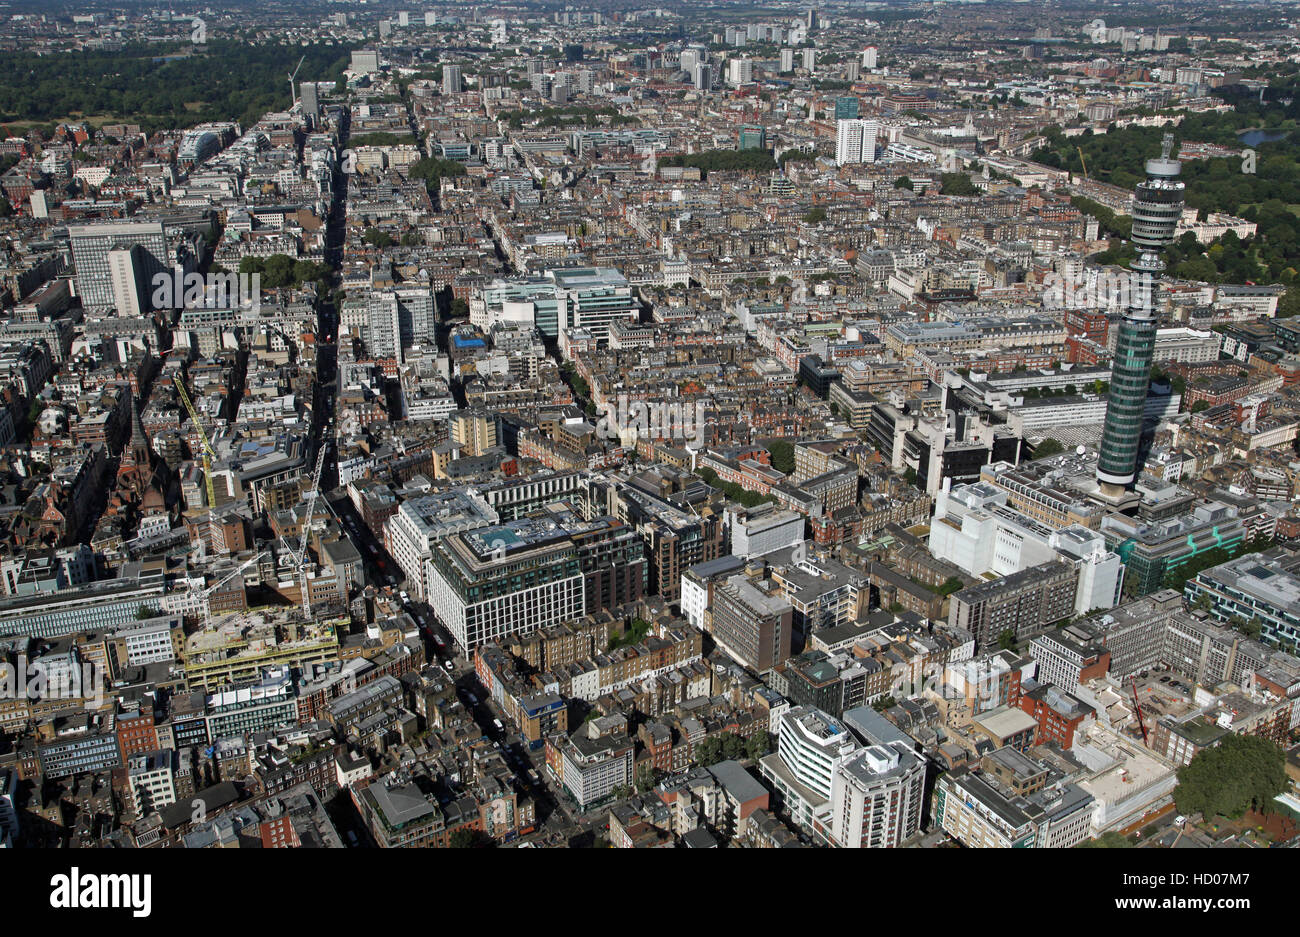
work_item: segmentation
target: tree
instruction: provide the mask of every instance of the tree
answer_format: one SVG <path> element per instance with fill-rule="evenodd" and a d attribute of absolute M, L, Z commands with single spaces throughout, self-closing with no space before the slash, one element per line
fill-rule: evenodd
<path fill-rule="evenodd" d="M 771 464 L 774 469 L 788 475 L 794 471 L 794 461 L 793 444 L 786 440 L 776 440 L 769 444 L 768 448 L 771 455 Z"/>
<path fill-rule="evenodd" d="M 466 828 L 455 829 L 449 836 L 448 841 L 449 848 L 460 849 L 471 848 L 477 845 L 477 838 L 474 831 Z"/>
<path fill-rule="evenodd" d="M 1291 286 L 1279 300 L 1276 317 L 1281 318 L 1294 316 L 1300 313 L 1300 286 Z"/>
<path fill-rule="evenodd" d="M 726 732 L 707 737 L 695 750 L 695 762 L 702 767 L 708 767 L 721 761 L 728 760 L 739 760 L 746 757 L 747 749 L 746 742 L 739 736 L 730 732 Z"/>
<path fill-rule="evenodd" d="M 1190 412 L 1194 413 L 1199 413 L 1209 408 L 1210 404 L 1206 400 L 1202 399 L 1197 401 L 1190 407 Z"/>
<path fill-rule="evenodd" d="M 1003 630 L 998 637 L 998 645 L 1001 650 L 1014 650 L 1016 645 L 1016 635 L 1014 631 L 1008 628 Z"/>
<path fill-rule="evenodd" d="M 1065 448 L 1063 444 L 1054 438 L 1050 437 L 1045 437 L 1034 450 L 1033 454 L 1035 459 L 1042 458 L 1063 452 Z"/>
<path fill-rule="evenodd" d="M 752 761 L 757 761 L 772 750 L 772 738 L 766 730 L 759 730 L 749 737 L 745 745 L 745 753 L 747 758 Z"/>
<path fill-rule="evenodd" d="M 806 213 L 803 220 L 807 223 L 813 225 L 819 224 L 826 220 L 827 215 L 826 210 L 822 207 L 818 206 L 813 208 Z"/>
<path fill-rule="evenodd" d="M 893 184 L 894 188 L 901 189 L 913 190 L 913 184 L 909 177 L 905 176 L 900 176 Z"/>
<path fill-rule="evenodd" d="M 417 179 L 425 182 L 427 191 L 432 195 L 437 193 L 441 187 L 441 178 L 446 177 L 466 176 L 467 170 L 464 164 L 455 161 L 431 157 L 419 160 L 411 165 L 408 170 L 408 178 Z"/>
<path fill-rule="evenodd" d="M 708 736 L 695 749 L 695 762 L 702 767 L 708 767 L 722 760 L 721 753 L 721 742 L 717 736 Z"/>
<path fill-rule="evenodd" d="M 646 762 L 637 770 L 634 782 L 635 788 L 638 793 L 644 793 L 650 790 L 654 787 L 657 780 L 657 772 L 653 764 Z"/>
<path fill-rule="evenodd" d="M 770 151 L 761 149 L 748 149 L 746 150 L 712 150 L 691 154 L 676 154 L 666 157 L 659 161 L 659 165 L 669 167 L 692 167 L 700 169 L 702 178 L 707 178 L 708 173 L 727 171 L 752 172 L 769 172 L 778 166 Z"/>
<path fill-rule="evenodd" d="M 1218 745 L 1198 752 L 1189 764 L 1178 770 L 1178 785 L 1174 792 L 1175 802 L 1180 814 L 1200 813 L 1207 817 L 1218 815 L 1236 819 L 1252 807 L 1262 812 L 1269 810 L 1274 797 L 1285 790 L 1288 784 L 1284 750 L 1269 740 L 1260 737 L 1229 734 Z"/>
<path fill-rule="evenodd" d="M 974 184 L 966 173 L 941 173 L 941 191 L 942 195 L 959 196 L 968 196 L 979 195 L 980 191 Z"/>
<path fill-rule="evenodd" d="M 1079 848 L 1132 848 L 1133 844 L 1118 831 L 1108 831 L 1098 838 L 1085 841 L 1079 844 Z"/>
<path fill-rule="evenodd" d="M 956 576 L 951 576 L 942 583 L 937 591 L 942 596 L 947 596 L 961 590 L 964 586 L 962 580 Z"/>

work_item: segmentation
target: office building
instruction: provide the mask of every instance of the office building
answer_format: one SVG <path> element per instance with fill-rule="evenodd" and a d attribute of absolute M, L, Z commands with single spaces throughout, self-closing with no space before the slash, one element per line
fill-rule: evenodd
<path fill-rule="evenodd" d="M 372 50 L 356 50 L 351 53 L 351 72 L 363 74 L 371 74 L 379 71 L 379 52 Z"/>
<path fill-rule="evenodd" d="M 1110 664 L 1110 652 L 1098 642 L 1094 631 L 1082 624 L 1067 626 L 1034 638 L 1029 647 L 1029 653 L 1038 664 L 1037 679 L 1040 683 L 1053 685 L 1069 693 L 1077 693 L 1080 686 L 1093 679 L 1101 678 L 1108 672 Z"/>
<path fill-rule="evenodd" d="M 835 117 L 836 121 L 851 120 L 859 119 L 860 105 L 859 99 L 855 96 L 842 96 L 835 99 Z"/>
<path fill-rule="evenodd" d="M 946 478 L 935 504 L 928 545 L 934 557 L 950 562 L 971 576 L 1005 575 L 1058 559 L 1074 564 L 1078 573 L 1074 610 L 1077 615 L 1112 607 L 1119 601 L 1126 568 L 1120 556 L 1109 548 L 1103 535 L 1078 524 L 1055 529 L 1009 506 L 1009 493 L 986 482 L 952 486 Z"/>
<path fill-rule="evenodd" d="M 169 750 L 155 750 L 131 756 L 126 763 L 127 774 L 126 783 L 132 808 L 136 817 L 143 817 L 158 811 L 176 802 L 177 798 L 174 780 L 174 767 L 177 753 Z"/>
<path fill-rule="evenodd" d="M 384 546 L 404 572 L 408 590 L 422 600 L 428 595 L 427 561 L 431 558 L 433 545 L 444 537 L 460 532 L 498 523 L 498 514 L 478 493 L 461 489 L 453 489 L 406 500 L 384 523 Z"/>
<path fill-rule="evenodd" d="M 633 528 L 610 516 L 584 521 L 561 501 L 532 515 L 514 521 L 452 534 L 434 544 L 426 564 L 427 600 L 460 647 L 469 652 L 484 643 L 513 634 L 526 635 L 541 628 L 582 617 L 590 611 L 615 607 L 640 599 L 646 585 L 645 547 Z"/>
<path fill-rule="evenodd" d="M 303 114 L 313 120 L 313 126 L 319 118 L 319 102 L 317 85 L 313 82 L 302 82 L 299 87 L 300 101 Z"/>
<path fill-rule="evenodd" d="M 998 771 L 964 767 L 942 774 L 936 785 L 934 804 L 934 820 L 937 826 L 969 848 L 1070 848 L 1090 838 L 1095 798 L 1080 786 L 1069 784 L 1037 789 L 1025 795 L 999 779 L 999 773 L 1012 779 L 1034 773 L 1032 761 L 1024 766 L 1015 765 Z M 995 752 L 985 757 L 984 763 L 994 769 L 1016 758 L 1016 753 Z"/>
<path fill-rule="evenodd" d="M 779 809 L 798 827 L 826 839 L 830 826 L 830 802 L 833 790 L 835 769 L 863 746 L 841 721 L 813 707 L 799 706 L 790 709 L 781 716 L 778 734 L 778 751 L 760 759 L 760 772 L 776 792 Z"/>
<path fill-rule="evenodd" d="M 926 773 L 926 759 L 915 751 L 915 743 L 892 723 L 869 707 L 861 707 L 846 711 L 842 720 L 865 744 L 835 767 L 832 779 L 829 838 L 832 845 L 848 848 L 895 848 L 920 832 Z"/>
<path fill-rule="evenodd" d="M 875 161 L 877 157 L 877 146 L 878 124 L 875 120 L 851 119 L 837 119 L 836 162 L 840 165 Z"/>
<path fill-rule="evenodd" d="M 767 138 L 765 128 L 758 126 L 746 125 L 741 127 L 738 136 L 738 150 L 767 149 Z"/>
<path fill-rule="evenodd" d="M 433 338 L 436 321 L 435 305 L 432 293 L 427 289 L 394 289 L 369 292 L 366 302 L 365 318 L 361 331 L 367 349 L 375 358 L 394 358 L 400 363 L 404 360 L 404 351 L 413 345 L 429 341 Z"/>
<path fill-rule="evenodd" d="M 75 225 L 69 225 L 69 238 L 75 269 L 75 283 L 84 307 L 89 310 L 103 310 L 116 306 L 119 291 L 124 296 L 152 284 L 154 275 L 168 268 L 168 253 L 165 227 L 162 221 L 141 221 L 137 222 L 109 222 Z M 136 246 L 142 248 L 138 253 L 131 250 Z"/>
<path fill-rule="evenodd" d="M 479 456 L 500 444 L 500 416 L 492 410 L 473 409 L 453 411 L 448 418 L 450 440 L 461 447 L 461 454 L 468 456 Z"/>
<path fill-rule="evenodd" d="M 206 701 L 206 717 L 208 725 L 208 737 L 212 739 L 250 735 L 254 732 L 295 724 L 297 717 L 296 694 L 288 666 L 270 668 L 255 682 L 219 690 L 209 695 Z"/>
<path fill-rule="evenodd" d="M 746 58 L 734 58 L 727 61 L 727 81 L 730 86 L 737 87 L 753 82 L 753 60 Z"/>
<path fill-rule="evenodd" d="M 737 507 L 728 509 L 726 517 L 733 556 L 747 559 L 798 545 L 804 542 L 805 516 L 795 511 L 779 508 L 769 503 L 751 508 Z"/>
<path fill-rule="evenodd" d="M 553 736 L 546 740 L 546 766 L 581 811 L 611 799 L 617 789 L 629 786 L 633 783 L 633 743 L 627 733 L 625 719 L 619 714 L 592 719 L 571 737 Z"/>
<path fill-rule="evenodd" d="M 714 590 L 729 578 L 744 569 L 744 560 L 734 555 L 725 555 L 690 567 L 680 575 L 680 606 L 683 616 L 695 627 L 705 631 L 710 630 Z"/>
<path fill-rule="evenodd" d="M 1300 556 L 1283 548 L 1275 548 L 1263 553 L 1246 554 L 1200 572 L 1186 582 L 1185 593 L 1189 603 L 1206 603 L 1210 615 L 1219 622 L 1227 623 L 1236 618 L 1259 625 L 1259 640 L 1267 645 L 1292 649 L 1300 645 Z"/>
<path fill-rule="evenodd" d="M 1161 590 L 1169 583 L 1177 584 L 1179 569 L 1208 551 L 1217 549 L 1231 551 L 1241 546 L 1247 538 L 1247 530 L 1237 509 L 1221 501 L 1206 500 L 1192 506 L 1191 510 L 1172 516 L 1151 520 L 1112 513 L 1103 518 L 1100 528 L 1108 547 L 1120 556 L 1126 567 L 1127 592 L 1139 597 Z"/>
<path fill-rule="evenodd" d="M 950 600 L 949 624 L 972 633 L 981 647 L 996 643 L 1004 632 L 1010 632 L 1018 638 L 1074 616 L 1077 570 L 1070 564 L 1059 560 L 1028 568 L 1001 578 L 967 587 L 953 594 Z"/>
<path fill-rule="evenodd" d="M 152 310 L 150 299 L 152 291 L 147 278 L 150 265 L 145 248 L 138 243 L 129 247 L 124 246 L 111 249 L 108 253 L 109 276 L 114 306 L 118 316 L 136 318 L 148 315 Z"/>
<path fill-rule="evenodd" d="M 793 608 L 770 582 L 753 583 L 743 575 L 734 575 L 713 590 L 712 634 L 716 643 L 734 659 L 756 672 L 765 673 L 789 657 L 791 648 Z"/>
<path fill-rule="evenodd" d="M 455 94 L 460 93 L 463 89 L 463 83 L 461 67 L 458 65 L 449 65 L 443 65 L 442 84 L 442 94 Z"/>

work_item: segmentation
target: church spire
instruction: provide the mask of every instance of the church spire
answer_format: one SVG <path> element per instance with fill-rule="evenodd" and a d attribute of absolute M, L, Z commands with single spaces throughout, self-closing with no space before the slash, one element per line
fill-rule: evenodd
<path fill-rule="evenodd" d="M 151 462 L 151 449 L 148 436 L 143 426 L 140 403 L 138 399 L 133 399 L 132 404 L 132 424 L 131 435 L 123 454 L 127 458 L 142 466 L 149 466 Z"/>

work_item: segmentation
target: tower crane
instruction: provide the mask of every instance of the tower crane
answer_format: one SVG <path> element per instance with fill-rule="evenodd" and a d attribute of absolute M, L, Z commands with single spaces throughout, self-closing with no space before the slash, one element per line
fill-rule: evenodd
<path fill-rule="evenodd" d="M 294 83 L 298 72 L 305 59 L 305 54 L 292 73 L 287 77 L 291 86 L 291 108 L 297 104 L 296 87 Z"/>
<path fill-rule="evenodd" d="M 1150 744 L 1148 740 L 1148 733 L 1141 712 L 1141 705 L 1138 696 L 1135 679 L 1131 683 L 1131 689 L 1134 701 L 1134 709 L 1143 738 L 1144 744 Z"/>
<path fill-rule="evenodd" d="M 307 581 L 306 558 L 307 543 L 315 506 L 318 496 L 327 443 L 322 440 L 318 453 L 312 479 L 312 486 L 307 499 L 307 508 L 303 523 L 299 547 L 293 559 L 298 571 L 304 616 L 310 619 L 310 607 L 309 590 Z"/>
<path fill-rule="evenodd" d="M 203 611 L 205 622 L 205 629 L 210 629 L 211 617 L 211 612 L 209 599 L 211 594 L 248 568 L 252 564 L 261 560 L 269 551 L 263 550 L 244 562 L 240 566 L 213 585 L 202 590 Z"/>
<path fill-rule="evenodd" d="M 200 439 L 202 451 L 202 458 L 207 497 L 210 515 L 215 506 L 215 496 L 211 469 L 212 461 L 216 456 L 207 436 L 197 413 L 185 388 L 184 383 L 179 371 L 174 374 L 174 382 L 183 405 L 194 424 Z"/>
<path fill-rule="evenodd" d="M 1085 178 L 1085 183 L 1090 181 L 1083 152 L 1081 146 L 1076 147 L 1079 156 Z"/>

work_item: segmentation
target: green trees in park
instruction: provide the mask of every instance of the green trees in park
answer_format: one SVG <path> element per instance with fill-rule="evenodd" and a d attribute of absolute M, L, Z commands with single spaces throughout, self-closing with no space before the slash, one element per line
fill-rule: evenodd
<path fill-rule="evenodd" d="M 258 274 L 261 289 L 274 289 L 286 287 L 300 287 L 306 283 L 326 281 L 333 270 L 329 265 L 306 260 L 297 260 L 285 254 L 275 254 L 264 258 L 248 256 L 242 259 L 239 266 L 239 273 L 247 275 Z"/>
<path fill-rule="evenodd" d="M 6 68 L 0 71 L 0 122 L 25 121 L 44 123 L 97 116 L 140 125 L 147 132 L 165 128 L 184 128 L 208 121 L 235 120 L 248 126 L 268 111 L 287 108 L 291 98 L 285 75 L 302 56 L 301 76 L 304 80 L 337 81 L 350 61 L 351 45 L 322 42 L 305 45 L 281 43 L 252 43 L 212 37 L 208 42 L 127 43 L 120 51 L 67 51 L 53 55 L 24 51 L 6 53 Z"/>
<path fill-rule="evenodd" d="M 942 195 L 959 196 L 975 196 L 982 193 L 966 173 L 954 172 L 954 173 L 941 173 L 941 191 Z"/>
<path fill-rule="evenodd" d="M 1271 741 L 1255 736 L 1229 734 L 1217 745 L 1198 752 L 1191 762 L 1178 771 L 1178 785 L 1174 792 L 1174 800 L 1181 814 L 1199 813 L 1208 818 L 1217 815 L 1236 819 L 1252 807 L 1263 812 L 1270 809 L 1273 798 L 1286 789 L 1288 780 L 1285 770 L 1285 751 Z"/>
<path fill-rule="evenodd" d="M 1036 161 L 1083 176 L 1085 160 L 1089 178 L 1128 189 L 1144 179 L 1144 161 L 1159 152 L 1163 133 L 1172 132 L 1177 141 L 1196 140 L 1240 148 L 1239 131 L 1251 128 L 1276 129 L 1283 137 L 1256 143 L 1254 165 L 1247 164 L 1240 155 L 1183 161 L 1182 178 L 1186 184 L 1186 204 L 1204 216 L 1210 212 L 1223 212 L 1256 223 L 1256 234 L 1244 239 L 1231 232 L 1204 246 L 1188 233 L 1167 250 L 1165 260 L 1171 274 L 1180 278 L 1227 283 L 1295 283 L 1300 267 L 1300 160 L 1296 146 L 1296 121 L 1300 116 L 1300 75 L 1294 72 L 1278 78 L 1264 100 L 1227 87 L 1213 92 L 1234 105 L 1231 111 L 1184 115 L 1178 127 L 1111 127 L 1107 133 L 1068 137 L 1057 127 L 1046 130 L 1043 145 L 1031 156 Z M 1075 198 L 1074 205 L 1099 220 L 1104 235 L 1126 240 L 1132 220 L 1084 198 Z M 1127 263 L 1133 256 L 1131 245 L 1116 242 L 1096 260 L 1101 263 Z M 1300 295 L 1288 301 L 1289 314 L 1300 308 Z"/>
<path fill-rule="evenodd" d="M 730 732 L 726 732 L 706 738 L 695 750 L 695 759 L 698 765 L 707 767 L 725 760 L 757 760 L 772 750 L 773 740 L 769 733 L 760 729 L 747 739 Z"/>
<path fill-rule="evenodd" d="M 435 194 L 440 190 L 442 177 L 466 176 L 467 170 L 464 164 L 451 160 L 430 157 L 421 159 L 412 164 L 408 170 L 408 178 L 417 179 L 425 182 L 426 187 L 431 195 Z"/>
<path fill-rule="evenodd" d="M 791 474 L 794 470 L 795 465 L 793 444 L 787 440 L 774 440 L 768 444 L 768 449 L 771 456 L 771 463 L 773 468 L 787 475 Z"/>
<path fill-rule="evenodd" d="M 769 172 L 778 167 L 770 151 L 759 149 L 747 150 L 714 150 L 691 154 L 673 154 L 662 159 L 658 164 L 662 167 L 691 167 L 700 168 L 702 177 L 707 177 L 709 172 L 738 171 L 759 172 Z"/>

